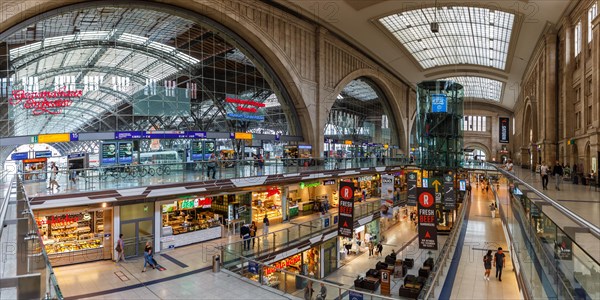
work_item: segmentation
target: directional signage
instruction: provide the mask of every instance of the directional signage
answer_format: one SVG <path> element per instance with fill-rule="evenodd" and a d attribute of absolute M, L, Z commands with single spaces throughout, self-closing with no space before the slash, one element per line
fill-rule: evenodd
<path fill-rule="evenodd" d="M 363 294 L 359 292 L 351 291 L 349 291 L 349 300 L 363 300 Z"/>
<path fill-rule="evenodd" d="M 407 176 L 408 200 L 408 205 L 412 206 L 416 206 L 417 192 L 417 173 L 415 172 L 409 172 Z"/>
<path fill-rule="evenodd" d="M 432 112 L 435 113 L 446 113 L 447 111 L 447 99 L 446 95 L 440 94 L 433 94 L 431 95 L 432 99 Z"/>
<path fill-rule="evenodd" d="M 339 216 L 338 231 L 338 235 L 345 237 L 353 238 L 353 230 L 354 220 L 353 216 L 354 202 L 354 184 L 351 182 L 345 182 L 341 181 L 339 185 Z"/>
<path fill-rule="evenodd" d="M 434 189 L 428 188 L 420 188 L 418 191 L 418 227 L 419 249 L 428 249 L 437 250 L 437 233 L 435 209 Z"/>
<path fill-rule="evenodd" d="M 28 159 L 28 152 L 16 152 L 11 154 L 11 160 L 23 160 Z"/>
<path fill-rule="evenodd" d="M 50 150 L 46 150 L 42 151 L 35 151 L 34 156 L 36 158 L 47 158 L 52 157 L 52 151 Z"/>
<path fill-rule="evenodd" d="M 444 175 L 443 193 L 443 197 L 444 209 L 449 210 L 455 209 L 456 207 L 456 201 L 454 185 L 454 176 L 449 174 Z"/>

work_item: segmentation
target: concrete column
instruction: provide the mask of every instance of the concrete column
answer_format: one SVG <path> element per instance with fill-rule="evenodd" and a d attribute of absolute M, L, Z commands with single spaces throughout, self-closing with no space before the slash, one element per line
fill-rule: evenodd
<path fill-rule="evenodd" d="M 521 166 L 528 169 L 531 167 L 530 164 L 530 159 L 529 148 L 522 147 L 520 150 L 521 150 Z"/>
<path fill-rule="evenodd" d="M 557 158 L 557 149 L 556 144 L 558 140 L 557 123 L 558 123 L 557 108 L 558 103 L 557 98 L 557 92 L 556 88 L 557 82 L 556 52 L 557 44 L 557 35 L 553 32 L 546 35 L 545 40 L 545 65 L 544 82 L 545 88 L 543 101 L 545 106 L 542 115 L 543 119 L 542 142 L 542 160 L 549 161 L 555 161 Z"/>
<path fill-rule="evenodd" d="M 281 198 L 282 216 L 282 220 L 285 221 L 283 222 L 288 221 L 288 204 L 287 197 L 289 190 L 290 189 L 286 186 L 283 186 L 281 192 Z"/>

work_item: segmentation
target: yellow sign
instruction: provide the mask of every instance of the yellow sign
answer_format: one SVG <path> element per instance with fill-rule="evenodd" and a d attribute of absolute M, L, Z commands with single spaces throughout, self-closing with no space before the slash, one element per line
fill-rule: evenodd
<path fill-rule="evenodd" d="M 345 144 L 348 145 L 352 145 L 352 141 L 350 140 L 345 140 Z"/>
<path fill-rule="evenodd" d="M 388 149 L 389 147 L 389 145 L 387 144 L 385 144 L 383 145 L 384 149 Z"/>
<path fill-rule="evenodd" d="M 236 132 L 235 135 L 235 139 L 248 140 L 252 140 L 253 138 L 253 137 L 252 133 L 248 133 Z"/>
<path fill-rule="evenodd" d="M 60 134 L 48 134 L 38 135 L 37 143 L 50 143 L 69 142 L 70 140 L 70 134 L 68 133 L 62 133 Z"/>
<path fill-rule="evenodd" d="M 440 192 L 439 191 L 439 186 L 442 184 L 437 180 L 438 179 L 434 180 L 432 184 L 435 188 L 436 193 Z"/>

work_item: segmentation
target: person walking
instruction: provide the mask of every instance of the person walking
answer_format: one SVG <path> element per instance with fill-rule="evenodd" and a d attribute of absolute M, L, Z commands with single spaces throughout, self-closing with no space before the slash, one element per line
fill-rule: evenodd
<path fill-rule="evenodd" d="M 540 173 L 542 181 L 543 190 L 547 190 L 548 180 L 549 179 L 548 177 L 549 169 L 545 162 L 542 162 L 542 165 L 540 169 Z"/>
<path fill-rule="evenodd" d="M 55 163 L 56 162 L 51 162 L 50 172 L 50 176 L 49 185 L 48 189 L 53 189 L 55 185 L 57 189 L 61 187 L 60 186 L 57 181 L 58 172 L 59 172 L 58 168 Z"/>
<path fill-rule="evenodd" d="M 243 250 L 245 251 L 250 249 L 250 237 L 251 239 L 250 231 L 251 231 L 249 226 L 248 224 L 244 224 L 240 229 L 240 236 L 243 240 Z"/>
<path fill-rule="evenodd" d="M 373 252 L 375 247 L 374 243 L 371 241 L 369 241 L 368 244 L 369 253 L 369 257 L 372 257 L 373 256 Z"/>
<path fill-rule="evenodd" d="M 269 220 L 266 214 L 265 215 L 265 216 L 263 220 L 263 235 L 264 235 L 268 234 L 269 230 Z"/>
<path fill-rule="evenodd" d="M 325 300 L 326 298 L 327 293 L 327 289 L 323 282 L 321 282 L 320 285 L 321 286 L 320 291 L 316 298 L 318 300 Z"/>
<path fill-rule="evenodd" d="M 152 260 L 153 252 L 151 241 L 147 241 L 144 250 L 144 266 L 142 272 L 145 272 L 146 270 L 147 265 L 150 265 L 154 270 L 156 267 Z"/>
<path fill-rule="evenodd" d="M 560 191 L 560 183 L 562 182 L 563 178 L 563 168 L 560 164 L 558 160 L 556 160 L 555 164 L 554 168 L 553 166 L 552 174 L 555 178 L 555 184 L 556 190 Z"/>
<path fill-rule="evenodd" d="M 377 256 L 382 256 L 383 247 L 380 241 L 377 245 L 377 252 L 376 250 Z"/>
<path fill-rule="evenodd" d="M 264 158 L 262 154 L 258 154 L 257 156 L 258 174 L 256 175 L 261 176 L 263 175 L 264 163 Z"/>
<path fill-rule="evenodd" d="M 492 256 L 492 250 L 488 250 L 486 255 L 483 257 L 483 261 L 485 270 L 484 275 L 484 279 L 489 281 L 489 277 L 491 270 L 493 257 Z"/>
<path fill-rule="evenodd" d="M 215 179 L 217 162 L 216 157 L 214 153 L 212 153 L 207 164 L 207 175 L 206 173 L 207 178 L 211 178 L 211 170 L 212 172 L 212 179 Z"/>
<path fill-rule="evenodd" d="M 124 254 L 124 247 L 123 234 L 120 234 L 118 239 L 116 248 L 115 249 L 117 252 L 117 256 L 116 263 L 120 263 L 119 262 L 122 258 L 123 262 L 126 262 Z"/>
<path fill-rule="evenodd" d="M 506 164 L 505 168 L 507 171 L 512 173 L 513 171 L 513 166 L 512 159 L 508 159 L 507 163 Z"/>
<path fill-rule="evenodd" d="M 502 270 L 505 264 L 505 255 L 501 247 L 499 247 L 497 252 L 495 253 L 494 258 L 494 263 L 496 267 L 496 278 L 498 278 L 501 282 Z"/>
<path fill-rule="evenodd" d="M 314 291 L 312 288 L 312 281 L 309 281 L 304 290 L 304 299 L 306 300 L 310 300 L 312 299 L 312 295 Z"/>
<path fill-rule="evenodd" d="M 254 249 L 255 243 L 256 234 L 257 230 L 257 226 L 255 221 L 252 221 L 251 225 L 250 226 L 250 237 L 252 240 L 252 246 Z"/>
<path fill-rule="evenodd" d="M 496 206 L 495 202 L 492 202 L 490 205 L 491 216 L 494 220 L 495 216 L 497 207 Z"/>

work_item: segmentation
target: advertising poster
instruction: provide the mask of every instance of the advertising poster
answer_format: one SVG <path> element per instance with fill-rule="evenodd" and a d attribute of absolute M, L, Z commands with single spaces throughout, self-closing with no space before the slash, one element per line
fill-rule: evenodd
<path fill-rule="evenodd" d="M 345 237 L 353 238 L 353 229 L 354 221 L 353 217 L 354 203 L 354 184 L 351 182 L 345 182 L 341 181 L 339 185 L 339 216 L 338 231 L 338 235 Z"/>
<path fill-rule="evenodd" d="M 131 142 L 119 142 L 118 145 L 118 163 L 123 164 L 131 164 L 133 160 L 133 142 L 129 141 Z"/>
<path fill-rule="evenodd" d="M 202 141 L 192 141 L 191 144 L 191 156 L 192 160 L 203 160 L 203 148 Z"/>
<path fill-rule="evenodd" d="M 380 209 L 382 217 L 388 218 L 392 217 L 392 212 L 394 192 L 394 175 L 381 175 L 381 205 Z"/>
<path fill-rule="evenodd" d="M 407 180 L 408 196 L 407 194 L 408 201 L 408 205 L 411 206 L 415 206 L 417 201 L 417 176 L 416 172 L 409 172 L 407 176 Z"/>
<path fill-rule="evenodd" d="M 557 238 L 555 247 L 556 257 L 557 255 L 560 260 L 572 260 L 573 255 L 572 252 L 572 242 L 570 238 L 569 238 L 563 233 L 559 231 L 557 234 Z"/>
<path fill-rule="evenodd" d="M 509 143 L 509 118 L 501 117 L 499 119 L 499 143 Z"/>
<path fill-rule="evenodd" d="M 437 250 L 437 232 L 435 210 L 435 206 L 434 189 L 424 188 L 418 188 L 418 229 L 419 249 L 426 249 Z"/>
<path fill-rule="evenodd" d="M 104 143 L 102 144 L 101 153 L 101 164 L 115 164 L 117 161 L 117 144 L 113 142 L 107 142 L 109 143 Z"/>
<path fill-rule="evenodd" d="M 443 197 L 444 209 L 448 210 L 452 210 L 456 208 L 456 201 L 454 185 L 454 177 L 451 175 L 445 175 L 443 181 L 444 179 L 443 186 Z"/>
<path fill-rule="evenodd" d="M 204 141 L 204 160 L 209 160 L 211 155 L 211 154 L 215 152 L 215 142 L 213 141 Z"/>

